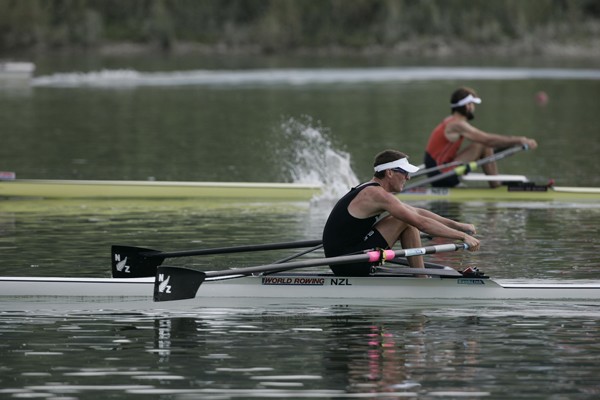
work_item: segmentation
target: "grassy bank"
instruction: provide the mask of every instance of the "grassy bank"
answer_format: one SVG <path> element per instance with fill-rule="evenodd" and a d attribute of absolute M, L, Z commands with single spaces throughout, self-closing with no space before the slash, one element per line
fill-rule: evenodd
<path fill-rule="evenodd" d="M 600 46 L 600 2 L 595 0 L 278 0 L 23 0 L 0 0 L 0 54 L 5 55 L 20 51 L 49 51 L 72 48 L 110 52 L 155 49 L 172 52 L 196 51 L 207 52 L 238 52 L 266 54 L 303 53 L 366 53 L 389 52 L 426 55 L 481 52 L 513 54 L 562 54 L 574 56 L 598 57 Z"/>

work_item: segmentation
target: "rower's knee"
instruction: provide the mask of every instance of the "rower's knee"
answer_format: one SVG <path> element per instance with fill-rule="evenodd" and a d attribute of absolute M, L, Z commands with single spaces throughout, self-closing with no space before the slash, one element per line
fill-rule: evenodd
<path fill-rule="evenodd" d="M 420 232 L 416 227 L 410 225 L 406 225 L 405 229 L 401 232 L 400 237 L 401 243 L 403 248 L 416 247 L 420 247 L 421 243 Z"/>
<path fill-rule="evenodd" d="M 485 146 L 482 145 L 482 153 L 481 151 L 482 158 L 485 158 L 490 157 L 494 155 L 494 148 Z"/>

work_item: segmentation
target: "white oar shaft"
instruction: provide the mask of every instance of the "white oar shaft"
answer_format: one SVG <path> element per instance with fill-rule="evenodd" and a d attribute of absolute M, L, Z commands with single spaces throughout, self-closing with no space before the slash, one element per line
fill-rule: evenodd
<path fill-rule="evenodd" d="M 276 272 L 286 271 L 294 269 L 327 265 L 335 265 L 361 262 L 378 263 L 401 257 L 407 257 L 444 252 L 455 251 L 461 249 L 466 249 L 468 245 L 464 244 L 450 244 L 436 245 L 424 247 L 398 250 L 388 250 L 370 251 L 362 254 L 331 257 L 275 264 L 270 264 L 219 271 L 207 272 L 206 277 L 208 278 L 243 274 L 247 275 L 255 273 L 278 271 Z"/>
<path fill-rule="evenodd" d="M 515 146 L 502 151 L 491 156 L 457 166 L 451 170 L 419 181 L 405 186 L 403 192 L 414 188 L 419 187 L 453 176 L 461 176 L 475 170 L 479 167 L 486 164 L 497 161 L 514 154 L 520 151 L 529 149 L 527 145 Z"/>
<path fill-rule="evenodd" d="M 395 251 L 391 250 L 385 250 L 381 251 L 371 251 L 357 255 L 351 255 L 298 261 L 275 264 L 269 264 L 251 267 L 247 267 L 220 271 L 207 272 L 206 275 L 207 278 L 232 275 L 247 274 L 275 271 L 285 271 L 293 269 L 329 265 L 333 265 L 349 263 L 366 262 L 375 263 L 396 258 Z"/>
<path fill-rule="evenodd" d="M 455 167 L 460 165 L 464 163 L 460 161 L 454 161 L 452 162 L 446 163 L 444 164 L 429 168 L 422 168 L 418 171 L 414 173 L 410 174 L 411 178 L 415 178 L 419 176 L 427 174 L 430 172 L 441 170 L 446 168 Z"/>

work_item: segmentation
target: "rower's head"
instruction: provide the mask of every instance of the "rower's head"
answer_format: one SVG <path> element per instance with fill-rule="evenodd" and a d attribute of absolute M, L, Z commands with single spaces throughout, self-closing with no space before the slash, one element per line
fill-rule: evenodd
<path fill-rule="evenodd" d="M 387 177 L 392 178 L 396 175 L 401 175 L 405 179 L 402 181 L 409 179 L 409 174 L 418 171 L 419 167 L 413 165 L 408 162 L 408 156 L 400 151 L 394 150 L 385 150 L 376 155 L 374 162 L 374 178 L 383 179 Z"/>
<path fill-rule="evenodd" d="M 477 95 L 473 89 L 466 87 L 461 87 L 453 92 L 450 100 L 452 113 L 458 113 L 464 116 L 469 120 L 472 120 L 474 117 L 474 112 L 473 114 L 475 108 L 474 104 L 479 104 L 483 101 Z"/>

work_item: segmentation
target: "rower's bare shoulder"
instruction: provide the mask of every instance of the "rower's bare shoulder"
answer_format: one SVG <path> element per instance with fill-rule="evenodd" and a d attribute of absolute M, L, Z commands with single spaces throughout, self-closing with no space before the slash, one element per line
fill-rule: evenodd
<path fill-rule="evenodd" d="M 363 202 L 381 202 L 385 197 L 388 192 L 380 186 L 368 186 L 363 189 L 355 198 L 356 201 Z"/>
<path fill-rule="evenodd" d="M 369 201 L 380 203 L 396 203 L 400 201 L 394 194 L 389 192 L 380 186 L 374 186 L 369 188 L 367 188 L 371 190 L 365 190 L 365 198 L 369 198 Z"/>
<path fill-rule="evenodd" d="M 466 120 L 458 118 L 456 118 L 447 123 L 446 128 L 446 132 L 449 133 L 455 133 L 459 134 L 467 130 L 472 129 L 472 125 L 470 124 Z"/>
<path fill-rule="evenodd" d="M 367 186 L 357 194 L 356 198 L 369 198 L 375 196 L 376 196 L 382 192 L 386 192 L 385 191 L 381 186 Z"/>

